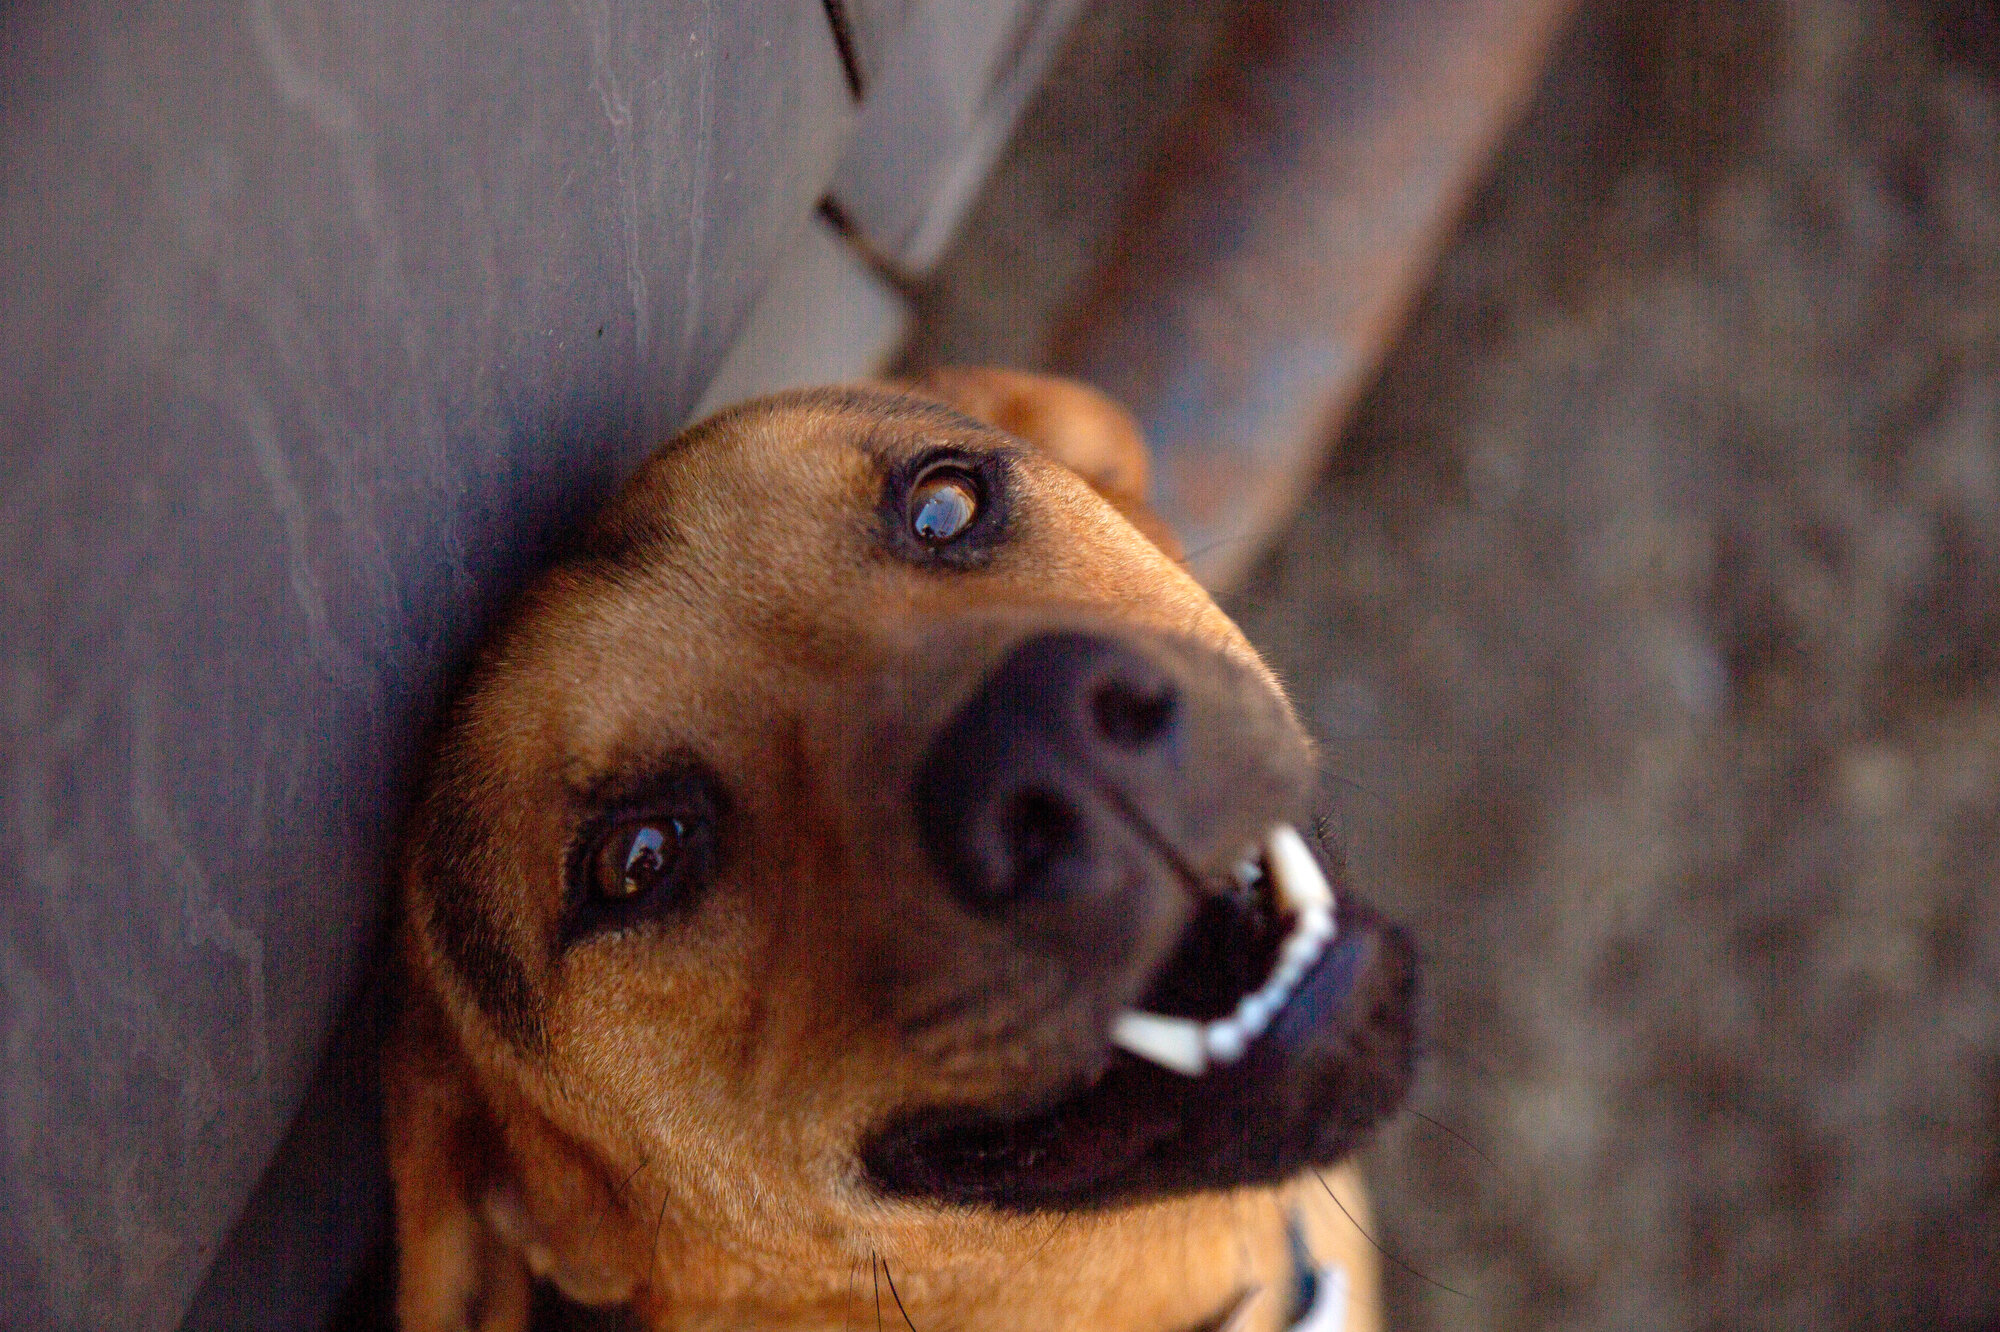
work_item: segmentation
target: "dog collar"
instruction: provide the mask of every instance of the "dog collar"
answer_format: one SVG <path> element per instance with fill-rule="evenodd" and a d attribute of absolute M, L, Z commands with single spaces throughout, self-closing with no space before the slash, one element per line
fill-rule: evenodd
<path fill-rule="evenodd" d="M 1291 1332 L 1344 1332 L 1350 1287 L 1346 1270 L 1337 1263 L 1318 1264 L 1307 1245 L 1298 1213 L 1294 1211 L 1287 1218 L 1287 1236 L 1294 1270 Z"/>
<path fill-rule="evenodd" d="M 1337 1263 L 1319 1264 L 1311 1252 L 1296 1210 L 1287 1215 L 1286 1234 L 1292 1269 L 1290 1310 L 1285 1332 L 1344 1332 L 1350 1285 L 1346 1270 Z M 1243 1295 L 1236 1305 L 1188 1332 L 1241 1332 L 1254 1301 L 1255 1290 Z"/>

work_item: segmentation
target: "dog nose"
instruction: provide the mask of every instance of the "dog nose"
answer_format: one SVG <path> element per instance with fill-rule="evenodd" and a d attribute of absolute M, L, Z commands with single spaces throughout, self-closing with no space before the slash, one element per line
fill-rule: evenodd
<path fill-rule="evenodd" d="M 1181 763 L 1182 692 L 1165 669 L 1145 654 L 1114 639 L 1076 632 L 1049 632 L 1015 646 L 932 741 L 918 768 L 914 800 L 925 851 L 960 900 L 977 911 L 994 911 L 1018 902 L 1112 892 L 1130 879 L 1138 858 L 1152 854 L 1143 841 L 1156 795 L 1172 783 Z"/>

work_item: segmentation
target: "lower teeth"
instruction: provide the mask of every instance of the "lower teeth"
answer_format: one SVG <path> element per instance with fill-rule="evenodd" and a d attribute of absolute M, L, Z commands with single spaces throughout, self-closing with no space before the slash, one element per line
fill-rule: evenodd
<path fill-rule="evenodd" d="M 1281 904 L 1292 913 L 1293 929 L 1281 945 L 1272 972 L 1263 985 L 1242 998 L 1231 1016 L 1208 1023 L 1127 1008 L 1117 1015 L 1111 1028 L 1110 1041 L 1132 1054 L 1189 1077 L 1202 1076 L 1211 1066 L 1235 1063 L 1264 1031 L 1289 999 L 1294 988 L 1337 935 L 1334 894 L 1301 837 L 1290 825 L 1277 825 L 1265 838 L 1264 857 Z M 1237 867 L 1237 878 L 1244 880 L 1245 866 Z"/>

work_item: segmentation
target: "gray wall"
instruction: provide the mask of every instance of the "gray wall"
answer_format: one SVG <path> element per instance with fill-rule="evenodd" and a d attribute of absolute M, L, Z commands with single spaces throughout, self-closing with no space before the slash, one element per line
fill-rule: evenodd
<path fill-rule="evenodd" d="M 680 421 L 699 395 L 770 266 L 817 199 L 852 122 L 851 95 L 820 4 L 594 0 L 519 6 L 481 0 L 347 7 L 320 0 L 100 2 L 0 9 L 0 349 L 5 522 L 0 522 L 0 799 L 0 1307 L 9 1328 L 172 1328 L 292 1116 L 371 938 L 403 780 L 439 691 L 482 620 L 551 538 Z"/>

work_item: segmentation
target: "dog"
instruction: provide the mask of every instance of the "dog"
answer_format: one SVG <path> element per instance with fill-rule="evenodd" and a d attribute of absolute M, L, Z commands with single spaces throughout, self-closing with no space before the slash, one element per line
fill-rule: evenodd
<path fill-rule="evenodd" d="M 656 1329 L 1169 1332 L 1373 1329 L 1380 1314 L 1365 1195 L 1345 1157 L 1406 1092 L 1413 1055 L 1414 946 L 1345 889 L 1332 854 L 1307 841 L 1317 760 L 1278 680 L 1182 565 L 1171 534 L 1146 505 L 1147 454 L 1126 413 L 1085 386 L 1017 372 L 956 369 L 913 384 L 793 392 L 723 411 L 672 439 L 535 583 L 485 643 L 445 720 L 408 830 L 397 935 L 403 999 L 383 1066 L 398 1259 L 396 1311 L 404 1332 L 522 1328 L 554 1296 Z"/>

